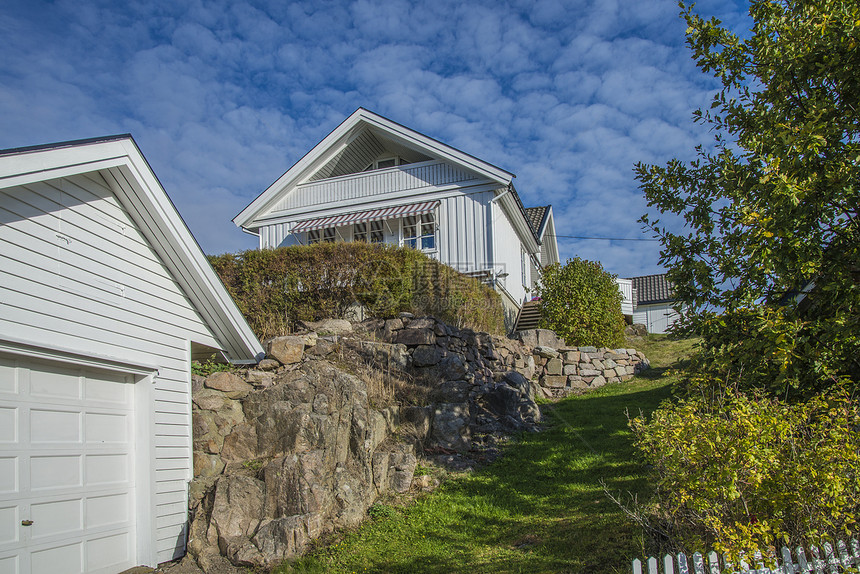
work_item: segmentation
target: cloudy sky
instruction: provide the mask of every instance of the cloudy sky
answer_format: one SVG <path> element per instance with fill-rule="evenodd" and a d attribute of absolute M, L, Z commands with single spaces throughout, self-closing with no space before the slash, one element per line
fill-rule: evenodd
<path fill-rule="evenodd" d="M 577 256 L 602 261 L 607 269 L 622 276 L 660 272 L 657 242 L 584 240 L 570 237 L 649 238 L 636 221 L 647 208 L 631 171 L 635 162 L 662 163 L 672 157 L 690 158 L 697 143 L 708 143 L 708 133 L 691 122 L 691 111 L 708 103 L 716 82 L 696 69 L 684 44 L 685 25 L 673 0 L 408 1 L 370 0 L 253 1 L 91 0 L 4 0 L 0 18 L 0 149 L 131 132 L 205 252 L 220 253 L 256 247 L 255 238 L 239 232 L 230 219 L 354 110 L 361 106 L 517 174 L 515 184 L 526 206 L 553 204 L 562 259 Z M 697 12 L 719 18 L 739 33 L 748 28 L 745 1 L 699 0 Z"/>

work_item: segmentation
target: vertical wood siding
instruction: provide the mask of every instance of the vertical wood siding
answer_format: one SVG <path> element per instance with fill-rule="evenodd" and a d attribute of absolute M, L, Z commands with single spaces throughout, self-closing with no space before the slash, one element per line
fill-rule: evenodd
<path fill-rule="evenodd" d="M 100 175 L 96 173 L 1 190 L 0 198 L 0 332 L 14 338 L 101 355 L 126 358 L 130 362 L 158 366 L 159 372 L 154 390 L 154 412 L 152 416 L 156 499 L 154 512 L 157 534 L 158 561 L 169 560 L 184 553 L 186 483 L 191 477 L 191 444 L 189 340 L 217 348 L 217 340 Z"/>
<path fill-rule="evenodd" d="M 344 149 L 340 152 L 310 178 L 311 181 L 360 172 L 385 151 L 384 147 L 370 131 L 365 130 L 358 136 Z"/>
<path fill-rule="evenodd" d="M 439 245 L 439 260 L 463 272 L 482 270 L 489 266 L 487 217 L 490 201 L 494 195 L 492 191 L 461 195 L 446 198 L 441 201 L 438 213 Z"/>

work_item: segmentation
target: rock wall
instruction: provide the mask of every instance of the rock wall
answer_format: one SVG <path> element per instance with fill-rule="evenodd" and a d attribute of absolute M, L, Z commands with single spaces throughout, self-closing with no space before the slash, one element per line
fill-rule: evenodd
<path fill-rule="evenodd" d="M 308 333 L 274 339 L 267 344 L 267 357 L 256 367 L 235 373 L 215 373 L 207 377 L 193 377 L 194 480 L 191 485 L 191 524 L 188 551 L 206 572 L 226 572 L 236 566 L 268 568 L 304 552 L 310 543 L 326 531 L 358 524 L 379 496 L 416 489 L 413 478 L 418 456 L 453 469 L 466 469 L 499 456 L 499 444 L 511 431 L 536 431 L 541 417 L 535 397 L 559 396 L 627 379 L 648 365 L 642 354 L 630 349 L 569 348 L 549 330 L 526 331 L 513 340 L 449 326 L 431 317 L 415 317 L 405 312 L 395 319 L 351 323 L 336 319 L 308 325 Z M 351 373 L 357 365 L 404 377 L 425 391 L 419 403 L 374 408 L 364 379 Z"/>
<path fill-rule="evenodd" d="M 188 550 L 206 572 L 223 570 L 230 565 L 270 568 L 285 559 L 302 553 L 310 542 L 329 529 L 358 525 L 379 494 L 408 491 L 417 461 L 412 444 L 397 444 L 389 439 L 399 424 L 399 408 L 374 409 L 370 406 L 365 383 L 326 360 L 305 352 L 305 343 L 316 348 L 316 336 L 275 341 L 269 352 L 282 360 L 269 359 L 240 376 L 230 373 L 216 373 L 206 378 L 194 377 L 193 403 L 195 479 L 191 486 L 191 523 Z"/>

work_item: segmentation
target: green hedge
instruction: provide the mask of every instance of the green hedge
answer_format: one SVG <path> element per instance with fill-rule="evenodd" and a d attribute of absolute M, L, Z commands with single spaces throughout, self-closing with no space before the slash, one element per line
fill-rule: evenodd
<path fill-rule="evenodd" d="M 272 250 L 255 250 L 209 257 L 211 263 L 257 335 L 263 339 L 291 332 L 298 322 L 342 317 L 355 301 L 364 305 L 373 316 L 387 318 L 406 311 L 419 315 L 433 315 L 450 324 L 498 334 L 504 333 L 503 307 L 498 294 L 478 281 L 467 277 L 413 249 L 363 243 L 322 243 L 317 245 L 284 247 Z"/>

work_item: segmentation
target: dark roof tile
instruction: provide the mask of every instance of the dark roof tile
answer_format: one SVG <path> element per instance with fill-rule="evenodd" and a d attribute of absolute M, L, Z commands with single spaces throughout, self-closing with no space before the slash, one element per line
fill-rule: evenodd
<path fill-rule="evenodd" d="M 547 212 L 551 206 L 546 206 L 525 208 L 526 215 L 528 220 L 536 234 L 540 235 L 541 231 L 541 225 L 543 222 Z"/>
<path fill-rule="evenodd" d="M 632 286 L 636 291 L 637 304 L 647 304 L 671 301 L 674 301 L 674 289 L 672 285 L 668 280 L 666 274 L 656 274 L 631 278 Z"/>

